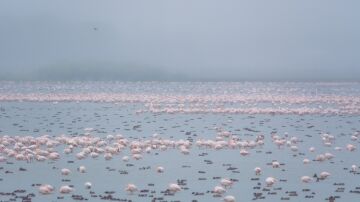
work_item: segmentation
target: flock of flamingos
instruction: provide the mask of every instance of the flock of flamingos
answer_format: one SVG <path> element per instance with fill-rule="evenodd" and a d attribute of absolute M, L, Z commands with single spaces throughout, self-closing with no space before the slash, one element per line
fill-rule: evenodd
<path fill-rule="evenodd" d="M 332 115 L 351 114 L 356 115 L 360 114 L 360 100 L 359 96 L 326 95 L 318 96 L 290 95 L 255 95 L 251 94 L 247 95 L 231 95 L 227 94 L 205 95 L 170 95 L 148 94 L 112 93 L 80 93 L 76 94 L 70 93 L 60 93 L 52 94 L 48 93 L 10 94 L 0 94 L 0 100 L 5 102 L 10 101 L 47 102 L 95 102 L 118 103 L 143 103 L 146 108 L 137 110 L 138 113 L 146 112 L 159 113 L 215 113 L 238 114 L 293 114 L 297 115 L 314 114 L 334 114 Z M 258 107 L 259 103 L 269 103 L 271 106 Z M 311 107 L 309 105 L 321 103 L 322 104 Z"/>
<path fill-rule="evenodd" d="M 83 134 L 77 136 L 63 135 L 53 136 L 47 135 L 33 136 L 0 135 L 0 164 L 11 160 L 22 161 L 30 163 L 53 161 L 73 155 L 77 160 L 103 158 L 108 161 L 120 159 L 125 162 L 132 160 L 141 161 L 147 154 L 177 150 L 184 155 L 189 155 L 194 148 L 205 150 L 232 150 L 239 153 L 239 158 L 248 158 L 254 150 L 264 147 L 266 138 L 279 149 L 287 149 L 290 153 L 305 150 L 315 155 L 303 158 L 302 162 L 304 165 L 328 161 L 336 157 L 332 152 L 319 153 L 316 147 L 301 148 L 301 137 L 285 133 L 258 134 L 251 139 L 244 139 L 220 127 L 215 129 L 217 133 L 215 137 L 211 139 L 201 138 L 191 141 L 184 139 L 169 139 L 156 134 L 144 139 L 132 140 L 121 134 L 107 135 L 103 137 L 92 134 L 93 128 L 85 128 Z M 111 103 L 123 105 L 130 104 L 143 104 L 134 113 L 139 114 L 143 113 L 192 114 L 236 114 L 297 115 L 350 115 L 355 116 L 360 114 L 360 96 L 354 95 L 314 94 L 302 94 L 297 92 L 285 93 L 279 93 L 271 89 L 266 93 L 249 92 L 247 95 L 230 93 L 205 94 L 193 93 L 120 93 L 98 92 L 92 93 L 86 92 L 74 93 L 58 92 L 54 93 L 44 92 L 32 92 L 28 93 L 16 92 L 1 92 L 0 97 L 0 102 L 50 102 L 55 105 L 64 102 L 70 102 L 81 103 L 85 102 L 100 103 Z M 325 133 L 319 135 L 324 147 L 331 148 L 338 152 L 352 152 L 357 151 L 359 145 L 360 133 L 355 131 L 349 138 L 346 145 L 338 145 L 334 135 Z M 221 197 L 225 202 L 234 202 L 236 196 L 226 194 L 228 189 L 232 187 L 234 183 L 239 183 L 227 178 L 222 178 L 212 191 L 213 196 Z M 56 192 L 63 194 L 73 193 L 75 189 L 71 186 L 65 184 L 56 188 L 49 183 L 38 186 L 39 193 L 45 195 L 52 194 Z M 310 183 L 314 181 L 327 180 L 332 174 L 328 169 L 315 174 L 305 174 L 299 179 L 299 183 Z M 61 169 L 59 174 L 67 176 L 75 172 L 84 173 L 88 172 L 86 166 L 80 165 L 76 171 L 65 167 Z M 137 185 L 130 182 L 123 184 L 123 191 L 133 195 L 142 189 Z M 168 182 L 167 191 L 172 194 L 182 191 L 182 186 L 176 182 Z M 278 179 L 272 176 L 264 176 L 266 186 L 271 187 L 277 183 Z M 162 165 L 154 165 L 152 169 L 160 175 L 165 172 L 172 172 Z M 359 173 L 357 162 L 355 159 L 353 164 L 348 166 L 351 173 Z M 253 168 L 254 176 L 262 175 L 263 168 L 258 166 Z M 271 164 L 273 169 L 281 168 L 282 163 L 274 159 Z M 93 183 L 89 181 L 84 181 L 84 189 L 92 189 Z"/>
<path fill-rule="evenodd" d="M 146 158 L 146 154 L 155 151 L 165 151 L 173 149 L 179 150 L 182 154 L 187 155 L 191 152 L 191 148 L 195 146 L 201 149 L 210 149 L 214 150 L 231 149 L 239 152 L 239 155 L 244 156 L 250 155 L 252 149 L 260 147 L 264 144 L 265 135 L 259 135 L 253 140 L 243 140 L 227 131 L 222 131 L 218 128 L 218 133 L 215 139 L 199 139 L 194 144 L 187 140 L 173 140 L 160 138 L 158 134 L 154 134 L 151 139 L 140 141 L 131 141 L 127 139 L 122 135 L 108 135 L 104 138 L 95 137 L 90 134 L 92 128 L 85 128 L 86 133 L 82 136 L 76 137 L 71 137 L 64 135 L 54 138 L 46 135 L 38 137 L 28 136 L 23 137 L 19 136 L 11 137 L 7 135 L 0 137 L 0 162 L 3 162 L 10 158 L 31 163 L 38 161 L 56 161 L 64 155 L 75 155 L 77 159 L 92 158 L 98 158 L 102 156 L 105 160 L 110 160 L 118 155 L 122 155 L 122 160 L 126 162 L 131 158 L 135 160 L 140 160 Z M 272 142 L 278 147 L 287 147 L 294 151 L 298 151 L 298 145 L 299 139 L 294 136 L 280 136 L 272 133 L 271 138 Z M 220 196 L 225 194 L 227 188 L 231 187 L 234 182 L 229 179 L 223 178 L 219 183 L 219 185 L 214 187 L 213 194 Z M 335 158 L 332 153 L 327 152 L 323 154 L 319 154 L 313 159 L 304 158 L 302 163 L 307 164 L 313 161 L 317 161 L 321 162 Z M 328 134 L 322 134 L 321 136 L 324 146 L 333 147 L 335 143 L 335 137 Z M 53 186 L 49 184 L 44 184 L 38 187 L 41 194 L 50 194 L 55 191 Z M 72 171 L 66 168 L 61 169 L 61 175 L 69 175 L 73 172 L 78 172 L 82 173 L 86 172 L 86 166 L 80 166 L 76 171 Z M 343 148 L 336 145 L 335 150 L 340 151 L 344 149 L 349 152 L 355 151 L 357 147 L 353 144 L 349 143 Z M 168 188 L 169 192 L 174 193 L 181 191 L 181 187 L 175 183 L 169 183 Z M 63 194 L 71 193 L 74 189 L 67 185 L 59 187 L 58 191 Z M 130 193 L 138 191 L 137 185 L 129 183 L 124 190 Z M 270 176 L 265 179 L 266 185 L 270 187 L 277 182 L 276 178 Z M 326 171 L 324 171 L 318 174 L 320 180 L 325 180 L 332 174 Z M 299 180 L 304 183 L 309 183 L 315 179 L 313 177 L 304 175 Z M 360 133 L 355 133 L 348 142 L 355 142 L 359 139 Z M 235 201 L 235 197 L 231 195 L 224 196 L 224 201 L 229 202 Z M 254 175 L 261 175 L 262 170 L 261 167 L 254 167 Z M 165 168 L 161 166 L 157 166 L 155 171 L 159 173 L 167 172 Z M 280 168 L 280 162 L 272 161 L 272 168 Z M 90 189 L 92 186 L 92 182 L 84 182 L 85 189 Z M 358 165 L 351 165 L 351 172 L 358 172 Z M 130 150 L 130 157 L 123 154 L 125 150 Z M 316 152 L 316 148 L 312 147 L 307 149 L 311 152 Z M 57 151 L 59 147 L 65 147 L 62 152 Z"/>

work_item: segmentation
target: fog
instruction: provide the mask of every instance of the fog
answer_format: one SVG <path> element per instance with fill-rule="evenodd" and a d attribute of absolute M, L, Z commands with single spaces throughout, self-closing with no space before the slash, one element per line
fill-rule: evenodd
<path fill-rule="evenodd" d="M 180 81 L 235 80 L 360 80 L 360 1 L 356 0 L 343 1 L 327 0 L 312 1 L 264 0 L 231 1 L 227 0 L 140 0 L 126 1 L 116 0 L 98 1 L 86 0 L 36 1 L 12 1 L 0 1 L 0 80 L 7 80 L 169 80 Z"/>

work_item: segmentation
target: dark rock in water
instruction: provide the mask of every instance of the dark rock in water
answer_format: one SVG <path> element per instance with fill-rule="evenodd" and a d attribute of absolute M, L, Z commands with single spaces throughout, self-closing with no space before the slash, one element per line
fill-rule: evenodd
<path fill-rule="evenodd" d="M 82 200 L 80 201 L 85 200 L 87 200 L 85 201 L 89 200 L 80 195 L 73 195 L 71 196 L 73 200 Z"/>
<path fill-rule="evenodd" d="M 337 192 L 344 192 L 345 190 L 345 188 L 341 187 L 338 188 L 334 191 Z"/>
<path fill-rule="evenodd" d="M 261 131 L 254 130 L 250 128 L 244 128 L 244 130 L 251 132 L 257 132 L 257 133 Z"/>
<path fill-rule="evenodd" d="M 119 170 L 118 172 L 123 175 L 127 175 L 129 173 L 127 171 Z"/>
<path fill-rule="evenodd" d="M 331 196 L 327 199 L 325 200 L 328 200 L 330 202 L 335 202 L 335 197 L 333 196 Z"/>

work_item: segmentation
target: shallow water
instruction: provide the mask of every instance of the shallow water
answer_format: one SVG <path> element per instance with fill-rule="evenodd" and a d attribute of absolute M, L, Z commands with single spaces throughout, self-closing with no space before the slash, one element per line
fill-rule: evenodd
<path fill-rule="evenodd" d="M 360 119 L 358 115 L 341 114 L 337 115 L 281 115 L 259 114 L 251 115 L 245 114 L 199 113 L 191 114 L 177 113 L 173 114 L 144 112 L 136 113 L 138 109 L 143 107 L 142 103 L 70 102 L 7 102 L 2 101 L 1 105 L 0 118 L 0 134 L 12 136 L 40 136 L 46 134 L 55 137 L 64 134 L 71 136 L 84 136 L 84 128 L 94 128 L 90 135 L 104 138 L 110 134 L 121 134 L 129 140 L 151 139 L 153 133 L 158 133 L 161 138 L 174 140 L 187 139 L 194 143 L 199 139 L 214 139 L 217 135 L 216 127 L 230 132 L 243 140 L 252 140 L 261 133 L 265 136 L 264 145 L 250 150 L 250 156 L 241 156 L 238 149 L 224 149 L 218 150 L 202 148 L 192 145 L 189 155 L 185 155 L 175 148 L 164 151 L 155 150 L 143 154 L 143 159 L 124 162 L 120 159 L 125 155 L 130 155 L 128 148 L 108 161 L 101 155 L 95 159 L 90 157 L 79 161 L 73 154 L 61 154 L 60 160 L 40 162 L 17 161 L 13 158 L 8 158 L 6 162 L 0 162 L 0 199 L 5 201 L 29 194 L 32 201 L 68 201 L 79 195 L 90 201 L 103 201 L 110 191 L 112 197 L 120 200 L 149 201 L 155 198 L 159 201 L 221 201 L 223 197 L 214 197 L 211 192 L 215 186 L 220 184 L 222 178 L 234 179 L 234 184 L 224 195 L 234 195 L 238 201 L 254 201 L 254 193 L 261 193 L 264 198 L 255 200 L 266 201 L 323 201 L 330 196 L 337 196 L 336 201 L 360 201 L 360 193 L 354 193 L 350 191 L 360 191 L 360 174 L 350 172 L 351 164 L 360 165 L 359 148 L 352 152 L 346 150 L 345 146 L 350 143 L 358 147 L 359 140 L 353 141 L 349 138 L 359 130 Z M 300 151 L 293 152 L 286 146 L 279 149 L 272 141 L 271 136 L 272 131 L 283 137 L 286 131 L 290 137 L 295 136 L 301 140 L 296 144 Z M 305 175 L 312 176 L 323 171 L 331 172 L 331 177 L 318 182 L 302 183 L 299 178 Z M 315 159 L 316 155 L 325 152 L 330 152 L 336 156 L 332 159 L 321 162 L 312 161 L 307 165 L 303 164 L 303 158 Z M 37 184 L 52 184 L 55 188 L 55 193 L 48 195 L 40 195 Z M 165 194 L 168 184 L 179 182 L 183 190 L 170 196 Z M 320 135 L 325 133 L 335 135 L 335 143 L 330 147 L 324 146 Z M 57 189 L 63 185 L 73 185 L 75 191 L 70 194 L 60 194 Z M 128 183 L 134 183 L 140 190 L 133 194 L 126 193 L 125 188 Z M 266 187 L 265 179 L 270 176 L 277 178 L 278 182 L 272 187 Z M 63 168 L 68 168 L 73 172 L 68 176 L 64 176 L 59 172 Z M 275 160 L 283 164 L 277 169 L 268 164 Z M 81 164 L 87 167 L 86 173 L 80 173 L 76 170 Z M 256 176 L 253 169 L 258 166 L 262 168 L 262 175 Z M 94 185 L 90 190 L 85 189 L 84 184 L 87 180 Z M 165 173 L 157 173 L 155 168 L 162 165 L 165 169 Z M 330 87 L 325 87 L 321 92 L 337 92 Z M 312 146 L 317 149 L 314 153 L 307 151 Z M 343 147 L 342 151 L 333 150 L 335 146 Z M 63 145 L 55 149 L 62 153 Z M 356 97 L 358 91 L 350 90 Z M 15 190 L 24 190 L 11 195 Z"/>

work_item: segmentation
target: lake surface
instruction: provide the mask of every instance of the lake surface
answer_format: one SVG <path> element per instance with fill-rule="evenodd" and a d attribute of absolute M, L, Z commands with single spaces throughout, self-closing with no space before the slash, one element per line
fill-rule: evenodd
<path fill-rule="evenodd" d="M 77 82 L 60 83 L 42 82 L 0 82 L 0 128 L 1 146 L 0 155 L 7 159 L 0 163 L 0 201 L 66 201 L 77 200 L 100 201 L 223 201 L 224 196 L 231 195 L 238 201 L 328 201 L 328 197 L 333 196 L 339 201 L 360 201 L 359 149 L 360 135 L 360 83 L 170 83 Z M 99 152 L 99 157 L 93 158 L 88 155 L 83 159 L 79 160 L 76 155 L 84 148 L 80 146 L 75 147 L 70 154 L 65 154 L 64 149 L 70 145 L 61 143 L 53 146 L 39 145 L 37 149 L 54 151 L 60 153 L 60 159 L 54 160 L 36 161 L 17 160 L 5 152 L 5 148 L 21 153 L 26 148 L 14 149 L 15 143 L 4 144 L 4 137 L 18 139 L 28 136 L 33 138 L 46 137 L 47 141 L 58 141 L 58 137 L 74 138 L 81 137 L 98 138 L 106 143 L 102 148 L 113 145 L 118 139 L 113 140 L 108 135 L 117 136 L 127 140 L 128 144 L 108 160 L 104 159 L 104 153 Z M 174 146 L 161 149 L 153 148 L 147 152 L 141 147 L 142 160 L 132 159 L 131 146 L 133 142 L 165 140 L 177 142 Z M 218 149 L 196 144 L 200 140 L 224 141 L 229 142 L 235 140 L 239 143 L 236 147 L 224 146 Z M 214 196 L 213 190 L 224 177 L 233 181 L 233 185 L 221 196 Z M 315 177 L 310 183 L 303 183 L 300 177 L 318 175 L 324 171 L 330 172 L 330 176 L 318 182 Z M 45 195 L 38 192 L 40 184 L 51 184 L 55 189 L 51 194 Z M 260 136 L 264 137 L 263 143 L 251 147 L 241 146 L 240 142 L 254 141 Z M 176 193 L 167 192 L 169 183 L 179 184 L 182 190 Z M 59 194 L 59 187 L 70 184 L 74 191 L 68 194 Z M 124 190 L 129 182 L 135 184 L 139 190 L 131 194 Z M 189 141 L 188 154 L 182 154 L 180 140 Z M 335 157 L 322 161 L 315 161 L 317 155 L 330 153 Z M 278 180 L 271 186 L 267 186 L 265 179 L 271 176 Z M 287 142 L 279 147 L 275 144 L 276 136 Z M 65 176 L 60 173 L 63 168 L 71 169 L 71 173 Z M 261 175 L 255 175 L 254 167 L 262 167 Z M 77 169 L 82 165 L 86 167 L 86 173 L 80 173 Z M 84 182 L 92 182 L 91 189 L 85 189 Z M 280 162 L 280 168 L 273 168 L 272 161 Z M 158 166 L 164 167 L 164 173 L 155 172 Z M 356 148 L 351 152 L 345 147 L 350 144 Z M 324 140 L 324 135 L 332 136 L 331 141 Z M 248 151 L 249 155 L 240 155 L 242 149 Z M 128 162 L 121 160 L 125 155 L 130 157 Z M 311 161 L 307 164 L 302 163 L 305 158 Z M 316 151 L 310 152 L 309 147 L 314 147 Z M 352 171 L 352 165 L 356 165 L 356 171 Z M 290 150 L 296 146 L 297 150 Z"/>

